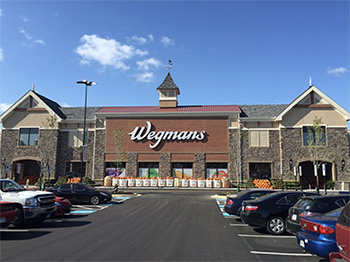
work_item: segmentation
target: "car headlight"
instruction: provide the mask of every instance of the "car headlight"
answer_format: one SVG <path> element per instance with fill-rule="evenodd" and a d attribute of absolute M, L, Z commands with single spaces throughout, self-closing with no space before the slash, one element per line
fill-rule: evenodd
<path fill-rule="evenodd" d="M 31 206 L 35 207 L 38 206 L 38 200 L 36 198 L 32 197 L 33 198 L 27 198 L 25 202 L 26 207 L 27 206 Z"/>
<path fill-rule="evenodd" d="M 105 196 L 109 196 L 110 195 L 104 192 L 100 192 L 101 195 Z"/>
<path fill-rule="evenodd" d="M 58 206 L 62 206 L 62 204 L 58 202 L 55 202 L 55 205 Z"/>

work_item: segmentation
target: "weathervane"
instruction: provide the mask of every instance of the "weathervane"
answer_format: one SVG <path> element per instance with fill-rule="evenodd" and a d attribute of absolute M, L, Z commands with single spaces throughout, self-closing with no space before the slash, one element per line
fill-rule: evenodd
<path fill-rule="evenodd" d="M 168 64 L 167 68 L 170 72 L 170 69 L 172 69 L 172 60 L 168 59 Z"/>

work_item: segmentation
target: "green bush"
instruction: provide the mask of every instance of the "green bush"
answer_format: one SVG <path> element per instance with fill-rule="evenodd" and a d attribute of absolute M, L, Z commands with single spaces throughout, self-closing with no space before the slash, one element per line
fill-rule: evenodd
<path fill-rule="evenodd" d="M 283 180 L 281 179 L 276 178 L 272 178 L 270 181 L 273 187 L 273 188 L 278 189 L 282 189 L 283 185 Z"/>
<path fill-rule="evenodd" d="M 63 176 L 59 176 L 54 185 L 54 186 L 63 185 L 61 184 L 66 184 L 67 182 L 67 178 Z"/>
<path fill-rule="evenodd" d="M 335 181 L 331 180 L 328 180 L 326 183 L 326 188 L 329 189 L 334 189 L 335 185 Z"/>
<path fill-rule="evenodd" d="M 93 180 L 88 177 L 84 177 L 83 179 L 83 183 L 89 185 L 94 185 L 95 184 Z"/>

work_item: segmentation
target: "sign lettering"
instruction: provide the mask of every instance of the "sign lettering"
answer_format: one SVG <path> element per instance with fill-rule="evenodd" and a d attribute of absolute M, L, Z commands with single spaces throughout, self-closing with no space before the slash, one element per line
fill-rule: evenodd
<path fill-rule="evenodd" d="M 149 147 L 153 149 L 157 147 L 163 140 L 196 140 L 200 141 L 204 139 L 205 137 L 205 132 L 204 130 L 200 132 L 194 131 L 161 131 L 155 132 L 157 131 L 151 131 L 152 125 L 149 121 L 146 121 L 147 126 L 145 127 L 137 127 L 131 132 L 129 134 L 132 141 L 136 140 L 140 141 L 144 139 L 151 141 L 155 140 L 155 143 L 149 145 Z"/>

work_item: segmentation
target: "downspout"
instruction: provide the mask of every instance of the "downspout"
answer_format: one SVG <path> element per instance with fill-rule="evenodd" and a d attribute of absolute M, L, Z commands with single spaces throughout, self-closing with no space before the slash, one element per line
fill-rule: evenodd
<path fill-rule="evenodd" d="M 280 153 L 280 173 L 282 179 L 283 177 L 283 161 L 282 146 L 282 137 L 281 130 L 281 126 L 279 123 L 279 137 Z"/>
<path fill-rule="evenodd" d="M 94 180 L 95 176 L 95 158 L 96 152 L 95 154 L 96 148 L 96 125 L 97 121 L 96 120 L 96 115 L 94 121 L 95 122 L 94 125 L 94 139 L 93 154 L 93 164 L 92 169 L 93 167 L 92 174 L 92 180 Z"/>

